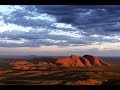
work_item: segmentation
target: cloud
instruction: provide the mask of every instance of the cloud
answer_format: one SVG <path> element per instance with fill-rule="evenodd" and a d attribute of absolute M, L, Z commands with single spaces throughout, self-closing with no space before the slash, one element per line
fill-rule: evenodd
<path fill-rule="evenodd" d="M 49 26 L 52 24 L 50 23 L 56 22 L 56 18 L 54 16 L 50 15 L 49 15 L 46 13 L 42 13 L 40 14 L 36 12 L 31 12 L 24 9 L 23 10 L 19 10 L 11 12 L 11 14 L 9 15 L 4 15 L 3 18 L 5 23 L 11 23 L 26 27 L 34 27 L 32 28 L 36 27 L 34 28 L 38 27 L 43 26 L 46 27 L 44 26 Z"/>
<path fill-rule="evenodd" d="M 60 23 L 59 23 L 54 23 L 50 26 L 62 29 L 70 29 L 74 30 L 77 29 L 70 24 Z"/>
<path fill-rule="evenodd" d="M 0 12 L 3 17 L 2 22 L 3 20 L 6 25 L 9 24 L 14 24 L 18 26 L 19 27 L 31 27 L 30 30 L 24 31 L 26 30 L 10 30 L 4 31 L 0 33 L 0 39 L 1 41 L 0 46 L 3 47 L 30 47 L 49 46 L 58 46 L 62 47 L 69 46 L 74 46 L 89 45 L 93 44 L 97 42 L 101 43 L 102 42 L 118 42 L 120 41 L 119 37 L 120 33 L 119 27 L 120 29 L 120 8 L 119 6 L 97 5 L 84 5 L 86 6 L 80 5 L 35 5 L 37 6 L 31 5 L 23 5 L 18 7 L 10 12 L 9 15 L 5 13 L 0 11 Z M 16 43 L 15 44 L 16 40 L 22 40 L 20 39 L 26 40 L 25 42 L 20 44 Z M 6 37 L 9 42 L 7 43 L 3 42 L 4 37 L 5 39 Z M 12 41 L 14 42 L 10 42 L 10 40 Z M 69 33 L 70 35 L 66 34 Z"/>

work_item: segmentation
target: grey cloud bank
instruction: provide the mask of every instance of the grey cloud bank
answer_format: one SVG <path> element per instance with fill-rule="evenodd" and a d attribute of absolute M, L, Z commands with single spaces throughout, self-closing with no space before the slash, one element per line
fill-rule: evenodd
<path fill-rule="evenodd" d="M 69 46 L 71 45 L 76 46 L 89 45 L 93 44 L 97 42 L 101 43 L 105 42 L 109 42 L 113 43 L 116 42 L 120 42 L 120 6 L 115 5 L 117 6 L 111 5 L 110 6 L 104 5 L 91 5 L 93 6 L 87 5 L 39 5 L 33 6 L 35 5 L 21 6 L 23 5 L 20 6 L 25 8 L 22 10 L 17 9 L 8 15 L 4 13 L 1 12 L 3 17 L 3 20 L 5 24 L 15 24 L 19 26 L 26 27 L 32 27 L 33 29 L 34 30 L 29 30 L 29 32 L 23 31 L 19 31 L 15 30 L 10 32 L 11 31 L 5 31 L 1 33 L 0 34 L 0 39 L 8 38 L 6 39 L 9 40 L 19 40 L 23 39 L 27 40 L 25 42 L 20 44 L 18 43 L 9 43 L 3 42 L 5 43 L 0 43 L 0 47 L 30 47 L 49 46 L 53 46 L 55 45 L 61 47 Z M 58 33 L 62 35 L 52 34 L 51 35 L 52 30 L 54 32 L 60 31 L 61 33 Z M 68 32 L 72 33 L 69 36 L 64 34 Z M 78 35 L 78 37 L 71 36 L 76 32 L 75 36 Z M 111 37 L 116 36 L 119 38 L 113 38 Z M 112 38 L 107 38 L 105 36 L 110 37 Z M 63 31 L 64 33 L 63 35 L 61 34 Z"/>

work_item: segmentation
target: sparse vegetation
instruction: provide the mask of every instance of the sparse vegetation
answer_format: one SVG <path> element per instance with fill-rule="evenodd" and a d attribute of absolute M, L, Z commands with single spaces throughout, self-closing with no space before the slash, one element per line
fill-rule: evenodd
<path fill-rule="evenodd" d="M 87 66 L 83 67 L 67 66 L 66 67 L 62 66 L 48 66 L 35 63 L 32 62 L 32 59 L 29 64 L 31 66 L 32 66 L 31 68 L 24 70 L 19 69 L 15 69 L 12 67 L 10 65 L 11 62 L 1 62 L 0 65 L 0 84 L 4 85 L 8 84 L 20 85 L 20 84 L 25 85 L 113 85 L 120 85 L 120 64 L 118 63 L 114 63 L 113 65 L 109 66 Z M 31 63 L 33 63 L 34 64 L 30 64 Z"/>
<path fill-rule="evenodd" d="M 37 70 L 8 70 L 0 71 L 0 82 L 3 84 L 16 84 L 14 85 L 23 84 L 31 84 L 48 85 L 53 85 L 57 84 L 64 85 L 83 85 L 86 83 L 89 83 L 85 85 L 93 85 L 88 82 L 90 82 L 91 81 L 85 82 L 86 81 L 84 80 L 90 79 L 96 82 L 98 81 L 100 83 L 92 83 L 96 85 L 100 85 L 111 84 L 113 80 L 114 83 L 116 79 L 117 80 L 118 80 L 120 76 L 120 65 L 115 65 L 117 66 L 112 66 L 108 68 L 109 67 L 103 66 L 102 67 L 100 66 L 98 67 L 92 66 L 88 68 L 89 67 L 64 67 L 60 66 L 52 67 L 46 67 L 42 66 Z M 75 83 L 73 84 L 73 82 L 77 82 Z M 44 70 L 41 69 L 45 68 L 44 69 Z M 113 70 L 116 69 L 118 70 Z M 116 83 L 119 84 L 120 84 L 120 83 Z"/>

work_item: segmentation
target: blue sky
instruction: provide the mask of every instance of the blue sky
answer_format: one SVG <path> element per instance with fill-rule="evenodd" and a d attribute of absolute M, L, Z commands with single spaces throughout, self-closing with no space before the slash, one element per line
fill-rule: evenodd
<path fill-rule="evenodd" d="M 0 5 L 0 55 L 54 55 L 64 55 L 79 54 L 77 55 L 92 54 L 98 56 L 119 56 L 120 50 L 120 6 L 118 5 Z"/>

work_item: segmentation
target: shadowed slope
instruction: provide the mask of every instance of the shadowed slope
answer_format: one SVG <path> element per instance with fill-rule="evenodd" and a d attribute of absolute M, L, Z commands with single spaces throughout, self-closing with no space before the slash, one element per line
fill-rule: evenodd
<path fill-rule="evenodd" d="M 74 64 L 74 66 L 78 66 L 82 67 L 85 66 L 81 61 L 79 58 L 79 56 L 75 55 L 71 55 L 70 57 L 72 60 Z"/>
<path fill-rule="evenodd" d="M 112 66 L 110 64 L 100 59 L 99 60 L 102 65 L 108 66 Z"/>
<path fill-rule="evenodd" d="M 91 66 L 91 65 L 90 61 L 83 57 L 79 57 L 79 58 L 83 64 L 87 66 Z"/>
<path fill-rule="evenodd" d="M 94 56 L 90 55 L 84 55 L 83 57 L 89 60 L 92 66 L 93 65 L 97 65 L 101 66 L 101 64 L 98 58 Z"/>

